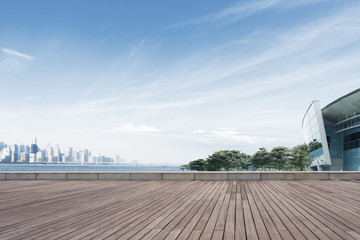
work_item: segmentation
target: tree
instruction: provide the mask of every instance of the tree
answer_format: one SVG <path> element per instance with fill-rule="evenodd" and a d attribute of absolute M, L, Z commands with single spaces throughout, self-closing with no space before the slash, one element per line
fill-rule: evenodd
<path fill-rule="evenodd" d="M 279 146 L 280 147 L 275 147 L 271 150 L 270 155 L 272 165 L 273 163 L 274 168 L 280 170 L 284 170 L 289 160 L 291 153 L 290 155 L 290 151 L 287 147 Z"/>
<path fill-rule="evenodd" d="M 207 167 L 207 161 L 203 159 L 199 159 L 192 161 L 188 164 L 188 168 L 191 170 L 199 171 L 203 171 L 207 170 L 206 165 Z"/>
<path fill-rule="evenodd" d="M 291 157 L 289 161 L 290 165 L 296 170 L 304 171 L 308 166 L 309 164 L 309 160 L 308 156 L 309 152 L 309 148 L 306 144 L 302 144 L 296 146 L 291 149 Z"/>
<path fill-rule="evenodd" d="M 267 148 L 261 147 L 263 148 L 259 148 L 259 149 L 251 158 L 251 165 L 256 168 L 261 168 L 262 170 L 266 170 L 266 167 L 270 165 L 271 164 L 271 160 L 270 153 L 265 149 Z"/>
<path fill-rule="evenodd" d="M 236 150 L 222 150 L 214 153 L 207 158 L 207 170 L 211 171 L 215 171 L 235 169 L 247 169 L 248 167 L 248 161 L 250 157 L 246 154 Z"/>
<path fill-rule="evenodd" d="M 180 169 L 184 171 L 187 169 L 189 169 L 188 165 L 182 165 L 181 164 Z"/>

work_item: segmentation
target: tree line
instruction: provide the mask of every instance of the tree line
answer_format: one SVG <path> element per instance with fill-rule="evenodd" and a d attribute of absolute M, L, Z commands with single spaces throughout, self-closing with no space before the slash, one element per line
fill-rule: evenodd
<path fill-rule="evenodd" d="M 291 171 L 301 171 L 308 170 L 309 161 L 308 158 L 309 148 L 305 143 L 291 148 L 281 146 L 275 147 L 270 151 L 263 147 L 259 149 L 255 154 L 249 155 L 238 150 L 223 150 L 217 151 L 210 155 L 205 159 L 199 159 L 192 161 L 186 165 L 182 165 L 181 169 L 186 170 L 184 169 L 199 171 L 240 171 L 255 170 L 270 171 L 275 170 L 284 171 L 282 170 Z"/>

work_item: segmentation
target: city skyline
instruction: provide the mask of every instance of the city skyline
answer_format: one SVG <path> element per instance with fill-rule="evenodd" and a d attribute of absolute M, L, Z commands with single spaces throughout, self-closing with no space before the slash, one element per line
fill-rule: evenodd
<path fill-rule="evenodd" d="M 360 2 L 353 0 L 344 1 L 308 0 L 297 2 L 288 0 L 232 1 L 141 1 L 131 2 L 109 1 L 17 1 L 3 0 L 0 12 L 0 140 L 9 143 L 23 143 L 36 136 L 43 142 L 57 143 L 66 149 L 72 146 L 77 149 L 87 148 L 96 150 L 108 156 L 118 154 L 130 161 L 165 163 L 187 163 L 195 159 L 204 158 L 218 150 L 233 149 L 252 154 L 262 147 L 270 148 L 281 145 L 291 147 L 304 142 L 301 124 L 302 118 L 312 100 L 320 100 L 323 107 L 335 99 L 359 87 L 360 61 L 358 54 L 360 50 Z"/>
<path fill-rule="evenodd" d="M 59 144 L 51 144 L 49 143 L 42 147 L 38 146 L 37 138 L 34 138 L 31 144 L 21 144 L 15 143 L 11 144 L 0 141 L 0 163 L 60 163 L 97 164 L 125 163 L 130 163 L 137 164 L 138 162 L 137 160 L 129 162 L 121 158 L 119 154 L 116 154 L 112 157 L 101 155 L 100 152 L 93 151 L 90 149 L 85 148 L 77 150 L 70 146 L 67 150 L 61 151 L 61 148 Z"/>

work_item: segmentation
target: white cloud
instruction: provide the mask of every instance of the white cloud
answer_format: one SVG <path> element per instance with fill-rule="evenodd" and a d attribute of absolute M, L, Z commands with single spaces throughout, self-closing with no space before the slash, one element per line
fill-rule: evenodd
<path fill-rule="evenodd" d="M 205 133 L 205 131 L 201 129 L 199 129 L 197 130 L 190 132 L 193 134 L 200 134 Z"/>
<path fill-rule="evenodd" d="M 6 48 L 2 48 L 2 51 L 7 54 L 11 56 L 13 56 L 28 60 L 34 60 L 35 58 L 29 55 L 21 53 L 12 49 Z"/>
<path fill-rule="evenodd" d="M 132 124 L 128 123 L 110 130 L 110 132 L 115 132 L 132 133 L 154 133 L 161 132 L 161 131 L 154 127 L 146 125 L 142 125 L 136 126 Z"/>
<path fill-rule="evenodd" d="M 31 101 L 36 99 L 39 97 L 33 96 L 27 96 L 29 97 L 25 97 L 26 102 L 27 101 Z"/>

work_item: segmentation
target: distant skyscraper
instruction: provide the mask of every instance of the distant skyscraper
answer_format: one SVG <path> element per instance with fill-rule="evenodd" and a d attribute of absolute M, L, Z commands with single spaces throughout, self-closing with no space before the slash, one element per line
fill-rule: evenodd
<path fill-rule="evenodd" d="M 60 158 L 61 154 L 60 156 L 60 151 L 59 144 L 56 144 L 53 149 L 53 162 L 60 162 L 61 159 Z"/>
<path fill-rule="evenodd" d="M 12 162 L 11 161 L 11 151 L 10 147 L 5 147 L 1 152 L 1 157 L 0 155 L 1 161 L 1 162 L 8 163 Z"/>
<path fill-rule="evenodd" d="M 21 152 L 20 155 L 20 161 L 24 163 L 30 162 L 29 161 L 29 153 L 25 152 Z"/>
<path fill-rule="evenodd" d="M 11 152 L 11 162 L 18 162 L 20 160 L 20 156 L 19 147 L 17 144 L 14 144 L 10 146 Z"/>
<path fill-rule="evenodd" d="M 32 153 L 36 154 L 38 151 L 37 138 L 34 138 L 32 144 L 31 143 L 30 153 Z"/>
<path fill-rule="evenodd" d="M 82 163 L 87 163 L 88 161 L 89 154 L 88 149 L 84 149 L 82 152 L 82 156 L 81 157 Z"/>
<path fill-rule="evenodd" d="M 5 147 L 5 143 L 4 142 L 0 142 L 0 151 L 2 151 Z"/>
<path fill-rule="evenodd" d="M 53 162 L 53 149 L 50 144 L 48 144 L 46 150 L 46 162 L 50 162 L 49 163 Z"/>
<path fill-rule="evenodd" d="M 74 162 L 74 158 L 73 149 L 71 146 L 68 151 L 68 152 L 67 156 L 68 154 L 67 161 L 70 162 Z"/>

